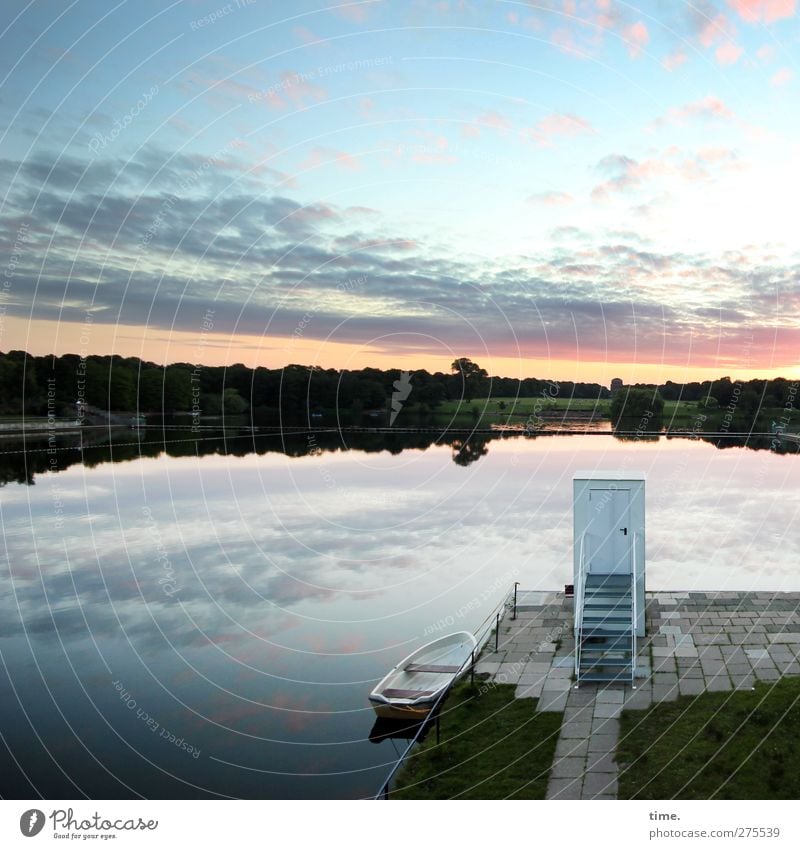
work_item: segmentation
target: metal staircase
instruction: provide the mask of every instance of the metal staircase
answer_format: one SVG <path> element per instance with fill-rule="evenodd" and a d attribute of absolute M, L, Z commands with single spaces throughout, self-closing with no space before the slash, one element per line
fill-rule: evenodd
<path fill-rule="evenodd" d="M 614 575 L 587 573 L 584 562 L 585 542 L 582 538 L 580 579 L 575 594 L 575 669 L 576 681 L 627 681 L 634 682 L 636 653 L 636 597 L 633 574 Z M 635 534 L 633 542 L 635 552 Z"/>

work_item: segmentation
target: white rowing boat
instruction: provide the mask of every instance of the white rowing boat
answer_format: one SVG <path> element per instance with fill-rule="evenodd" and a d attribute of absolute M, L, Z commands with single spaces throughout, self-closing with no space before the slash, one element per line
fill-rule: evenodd
<path fill-rule="evenodd" d="M 384 718 L 405 719 L 425 716 L 442 693 L 459 674 L 469 669 L 468 660 L 478 644 L 470 632 L 458 632 L 438 639 L 418 649 L 394 667 L 372 691 L 369 698 L 377 715 Z"/>

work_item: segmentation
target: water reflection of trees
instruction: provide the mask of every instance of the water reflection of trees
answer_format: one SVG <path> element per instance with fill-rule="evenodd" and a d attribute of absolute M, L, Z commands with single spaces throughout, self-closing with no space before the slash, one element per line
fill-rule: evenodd
<path fill-rule="evenodd" d="M 488 452 L 487 442 L 489 438 L 482 435 L 473 435 L 466 439 L 454 439 L 451 444 L 452 446 L 452 458 L 454 463 L 461 466 L 467 466 L 485 456 Z"/>
<path fill-rule="evenodd" d="M 149 428 L 141 433 L 120 429 L 58 435 L 54 451 L 45 436 L 23 440 L 4 438 L 0 443 L 0 486 L 10 483 L 34 485 L 38 475 L 47 472 L 58 472 L 77 464 L 94 467 L 107 463 L 129 462 L 145 457 L 155 458 L 163 454 L 172 457 L 223 455 L 242 457 L 254 454 L 280 453 L 297 458 L 316 454 L 355 451 L 374 453 L 386 451 L 394 455 L 410 450 L 424 451 L 435 445 L 450 445 L 453 462 L 460 466 L 468 466 L 488 454 L 490 442 L 499 439 L 526 439 L 534 436 L 509 432 L 471 434 L 430 431 L 421 433 L 359 432 L 331 429 L 301 433 L 273 432 L 256 434 L 236 432 L 208 431 L 197 434 L 188 429 Z M 701 439 L 719 448 L 743 447 L 781 454 L 798 453 L 799 445 L 770 436 L 715 436 L 699 431 L 679 434 L 659 433 L 660 425 L 652 419 L 648 427 L 637 429 L 639 423 L 625 424 L 613 432 L 616 439 L 634 441 L 656 441 L 665 436 L 669 439 Z"/>

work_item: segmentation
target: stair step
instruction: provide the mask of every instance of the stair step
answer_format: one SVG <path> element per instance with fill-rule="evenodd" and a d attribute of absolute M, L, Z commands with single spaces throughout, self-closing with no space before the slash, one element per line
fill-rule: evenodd
<path fill-rule="evenodd" d="M 580 666 L 580 670 L 589 669 L 594 669 L 607 667 L 612 668 L 625 668 L 630 669 L 631 663 L 630 659 L 615 659 L 605 658 L 593 660 L 589 659 L 585 663 L 582 656 Z"/>
<path fill-rule="evenodd" d="M 630 652 L 632 648 L 631 642 L 631 638 L 624 636 L 620 638 L 615 637 L 607 639 L 592 638 L 594 642 L 587 640 L 582 641 L 581 646 L 581 652 L 587 652 L 626 651 Z"/>
<path fill-rule="evenodd" d="M 600 589 L 594 590 L 590 588 L 587 588 L 584 594 L 584 603 L 590 600 L 597 599 L 605 599 L 614 601 L 631 600 L 631 594 L 629 590 L 618 592 L 609 591 L 604 589 Z"/>
<path fill-rule="evenodd" d="M 627 682 L 631 681 L 631 675 L 629 670 L 626 670 L 625 674 L 621 674 L 620 672 L 610 673 L 589 672 L 580 674 L 579 681 Z"/>
<path fill-rule="evenodd" d="M 611 605 L 607 603 L 599 604 L 589 605 L 585 606 L 583 610 L 583 615 L 596 615 L 603 612 L 626 615 L 630 620 L 632 613 L 632 606 L 622 604 L 618 605 Z"/>
<path fill-rule="evenodd" d="M 581 628 L 580 636 L 584 639 L 591 637 L 626 637 L 630 639 L 632 635 L 630 626 L 625 626 L 612 623 L 603 626 L 595 623 L 591 623 Z"/>
<path fill-rule="evenodd" d="M 618 623 L 630 623 L 632 617 L 623 613 L 617 613 L 601 611 L 597 613 L 585 613 L 582 621 L 584 625 L 591 625 L 601 623 L 615 624 Z"/>
<path fill-rule="evenodd" d="M 584 598 L 584 608 L 591 607 L 601 606 L 618 607 L 632 609 L 632 601 L 629 597 L 604 596 L 592 596 Z"/>
<path fill-rule="evenodd" d="M 607 587 L 626 586 L 630 586 L 631 582 L 631 574 L 615 575 L 610 575 L 591 573 L 586 576 L 585 585 L 592 587 L 602 585 Z"/>
<path fill-rule="evenodd" d="M 610 649 L 606 647 L 593 647 L 581 646 L 581 657 L 585 656 L 594 657 L 626 657 L 630 659 L 632 655 L 631 647 L 629 644 L 627 648 L 620 648 Z"/>

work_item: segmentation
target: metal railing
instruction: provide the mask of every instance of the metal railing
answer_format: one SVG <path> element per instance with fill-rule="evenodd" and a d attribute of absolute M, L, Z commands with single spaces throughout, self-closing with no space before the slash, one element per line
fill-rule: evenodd
<path fill-rule="evenodd" d="M 585 544 L 586 531 L 580 537 L 577 583 L 574 589 L 574 626 L 575 648 L 575 665 L 576 687 L 580 677 L 581 639 L 586 577 L 585 570 Z"/>
<path fill-rule="evenodd" d="M 637 553 L 638 549 L 637 542 L 638 537 L 634 531 L 632 542 L 631 600 L 632 607 L 631 648 L 631 678 L 632 688 L 635 688 L 635 683 L 637 652 L 637 634 L 638 622 L 637 599 L 636 585 L 637 575 Z"/>
<path fill-rule="evenodd" d="M 512 619 L 516 619 L 517 589 L 517 581 L 473 634 L 476 640 L 476 645 L 470 655 L 461 665 L 445 689 L 436 700 L 431 709 L 423 719 L 418 730 L 392 768 L 374 799 L 389 799 L 390 786 L 400 768 L 413 748 L 419 741 L 434 720 L 436 724 L 437 744 L 439 743 L 439 708 L 456 682 L 469 670 L 471 683 L 474 683 L 475 662 L 491 636 L 492 628 L 495 628 L 495 651 L 499 650 L 499 632 L 504 610 L 512 609 Z"/>

